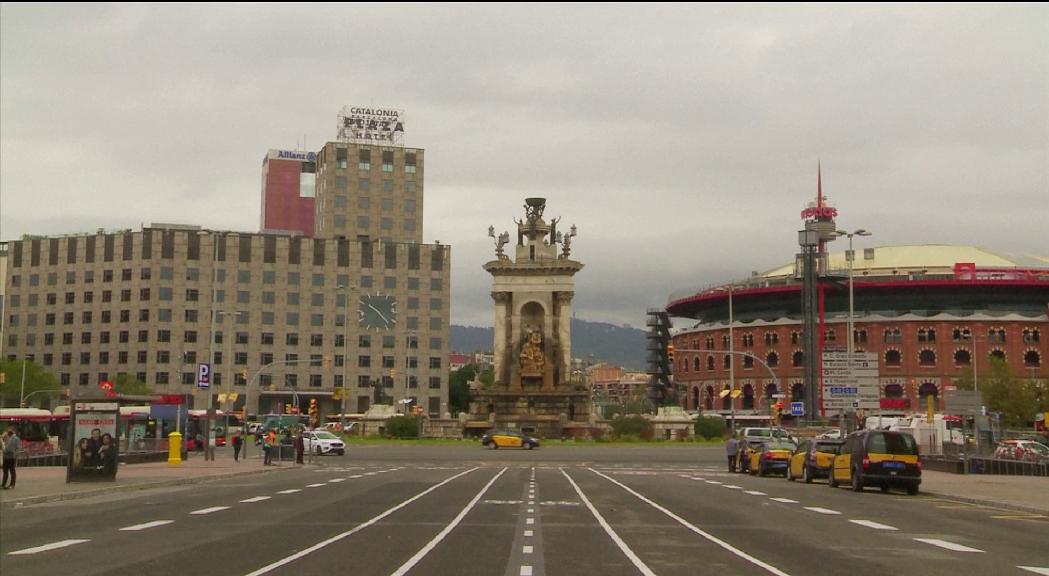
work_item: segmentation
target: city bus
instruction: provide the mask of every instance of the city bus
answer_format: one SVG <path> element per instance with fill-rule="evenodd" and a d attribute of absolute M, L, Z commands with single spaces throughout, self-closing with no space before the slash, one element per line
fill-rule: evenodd
<path fill-rule="evenodd" d="M 5 431 L 8 426 L 13 426 L 21 440 L 22 450 L 29 456 L 47 455 L 59 452 L 58 435 L 51 434 L 53 416 L 49 410 L 33 408 L 0 409 L 0 432 Z"/>

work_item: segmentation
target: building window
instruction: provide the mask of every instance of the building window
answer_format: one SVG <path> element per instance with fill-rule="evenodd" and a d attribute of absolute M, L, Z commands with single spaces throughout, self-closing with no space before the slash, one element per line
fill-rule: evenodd
<path fill-rule="evenodd" d="M 779 359 L 777 352 L 769 352 L 766 358 L 766 362 L 769 367 L 777 367 Z"/>
<path fill-rule="evenodd" d="M 971 365 L 972 358 L 970 352 L 967 350 L 962 349 L 956 351 L 954 355 L 954 362 L 956 366 L 967 366 Z"/>
<path fill-rule="evenodd" d="M 792 367 L 802 367 L 804 364 L 804 352 L 799 350 L 794 352 L 792 358 Z"/>
<path fill-rule="evenodd" d="M 885 352 L 885 362 L 886 366 L 893 366 L 897 367 L 902 365 L 902 356 L 899 350 L 892 349 Z"/>
<path fill-rule="evenodd" d="M 902 334 L 899 328 L 890 328 L 885 330 L 883 335 L 884 343 L 893 344 L 897 344 L 902 343 Z"/>
<path fill-rule="evenodd" d="M 774 332 L 765 332 L 764 338 L 766 346 L 773 346 L 778 344 L 778 334 Z"/>
<path fill-rule="evenodd" d="M 1027 350 L 1024 355 L 1024 366 L 1028 368 L 1037 368 L 1041 366 L 1040 359 L 1040 355 L 1038 351 L 1034 350 Z"/>
<path fill-rule="evenodd" d="M 936 364 L 936 354 L 933 350 L 927 349 L 923 349 L 919 354 L 919 365 L 924 367 L 935 366 Z"/>
<path fill-rule="evenodd" d="M 1040 329 L 1035 329 L 1025 328 L 1023 331 L 1023 342 L 1026 344 L 1036 344 L 1040 342 Z"/>
<path fill-rule="evenodd" d="M 1006 332 L 1004 328 L 993 328 L 988 330 L 988 336 L 987 341 L 990 343 L 1006 343 Z"/>

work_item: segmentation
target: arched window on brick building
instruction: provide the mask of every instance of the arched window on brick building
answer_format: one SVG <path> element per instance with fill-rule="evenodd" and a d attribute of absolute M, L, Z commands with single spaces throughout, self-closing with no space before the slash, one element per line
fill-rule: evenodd
<path fill-rule="evenodd" d="M 956 366 L 967 366 L 971 365 L 972 361 L 971 354 L 968 350 L 962 349 L 956 351 L 954 355 L 954 362 Z"/>
<path fill-rule="evenodd" d="M 1040 367 L 1040 355 L 1038 351 L 1034 350 L 1027 350 L 1024 355 L 1024 366 L 1030 368 L 1035 368 Z"/>
<path fill-rule="evenodd" d="M 885 352 L 885 362 L 886 366 L 902 366 L 902 356 L 899 350 L 891 349 Z"/>
<path fill-rule="evenodd" d="M 928 349 L 923 349 L 919 354 L 919 365 L 925 367 L 936 366 L 936 354 L 934 350 Z"/>
<path fill-rule="evenodd" d="M 792 357 L 792 365 L 795 367 L 800 367 L 804 365 L 804 355 L 803 351 L 795 351 Z"/>

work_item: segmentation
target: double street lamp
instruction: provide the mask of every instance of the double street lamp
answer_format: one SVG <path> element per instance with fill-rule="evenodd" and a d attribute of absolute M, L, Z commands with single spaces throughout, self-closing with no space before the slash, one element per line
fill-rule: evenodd
<path fill-rule="evenodd" d="M 357 287 L 349 284 L 345 285 L 340 284 L 336 286 L 336 290 L 344 293 L 345 298 L 344 303 L 344 330 L 343 351 L 342 378 L 340 414 L 340 427 L 345 431 L 345 420 L 348 370 L 347 368 L 350 360 L 349 347 L 350 303 L 352 293 L 356 291 Z"/>

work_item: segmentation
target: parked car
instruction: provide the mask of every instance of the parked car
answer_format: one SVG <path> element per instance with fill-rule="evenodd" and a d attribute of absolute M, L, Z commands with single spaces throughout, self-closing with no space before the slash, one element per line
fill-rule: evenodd
<path fill-rule="evenodd" d="M 787 472 L 787 479 L 791 481 L 800 478 L 807 483 L 811 483 L 814 478 L 828 476 L 832 466 L 834 457 L 839 453 L 844 440 L 836 439 L 821 439 L 817 436 L 817 439 L 803 441 L 791 455 Z"/>
<path fill-rule="evenodd" d="M 527 449 L 539 448 L 539 440 L 518 432 L 504 431 L 490 431 L 481 438 L 481 445 L 488 448 L 493 449 L 512 447 Z"/>
<path fill-rule="evenodd" d="M 835 439 L 840 440 L 845 438 L 845 434 L 843 433 L 841 429 L 835 428 L 836 429 L 831 429 L 821 433 L 816 436 L 817 439 Z"/>
<path fill-rule="evenodd" d="M 750 451 L 750 460 L 748 466 L 748 472 L 753 475 L 765 476 L 773 472 L 786 473 L 790 456 L 796 448 L 795 444 L 787 440 L 770 440 L 761 444 L 758 449 Z"/>
<path fill-rule="evenodd" d="M 921 480 L 921 465 L 918 446 L 913 436 L 909 433 L 877 430 L 863 430 L 848 435 L 839 453 L 834 457 L 832 469 L 829 476 L 829 485 L 833 488 L 842 483 L 849 483 L 854 491 L 861 491 L 865 486 L 876 485 L 884 492 L 894 487 L 903 487 L 911 495 L 917 494 Z"/>
<path fill-rule="evenodd" d="M 345 454 L 345 445 L 341 439 L 330 432 L 326 430 L 309 430 L 302 432 L 305 451 L 319 455 L 326 454 L 336 454 L 341 456 Z"/>
<path fill-rule="evenodd" d="M 995 458 L 1013 460 L 1019 460 L 1031 462 L 1049 462 L 1049 448 L 1043 444 L 1030 440 L 1006 440 L 999 443 L 995 451 Z"/>
<path fill-rule="evenodd" d="M 760 450 L 765 441 L 758 439 L 741 442 L 737 451 L 736 462 L 736 471 L 740 473 L 748 472 L 752 453 Z"/>

